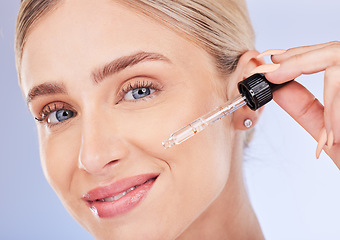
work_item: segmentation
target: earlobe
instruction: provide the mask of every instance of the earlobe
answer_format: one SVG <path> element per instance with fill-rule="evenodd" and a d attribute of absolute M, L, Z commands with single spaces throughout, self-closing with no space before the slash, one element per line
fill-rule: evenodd
<path fill-rule="evenodd" d="M 246 128 L 250 128 L 253 124 L 252 120 L 248 118 L 246 119 L 245 120 L 243 123 Z"/>
<path fill-rule="evenodd" d="M 234 111 L 233 122 L 234 129 L 239 130 L 247 130 L 255 126 L 257 123 L 261 114 L 264 109 L 264 107 L 262 107 L 256 111 L 251 110 L 248 106 L 243 106 L 243 107 L 239 109 L 235 112 Z"/>

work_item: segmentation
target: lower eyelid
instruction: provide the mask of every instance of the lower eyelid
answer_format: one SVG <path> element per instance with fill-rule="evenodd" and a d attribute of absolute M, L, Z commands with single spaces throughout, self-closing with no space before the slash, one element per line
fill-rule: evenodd
<path fill-rule="evenodd" d="M 57 127 L 61 127 L 63 126 L 73 119 L 78 115 L 78 113 L 72 110 L 70 111 L 73 111 L 73 116 L 70 118 L 66 120 L 60 122 L 54 123 L 48 123 L 47 120 L 48 116 L 44 119 L 41 121 L 39 118 L 39 120 L 36 118 L 37 121 L 43 125 L 44 125 L 49 128 L 52 129 Z"/>

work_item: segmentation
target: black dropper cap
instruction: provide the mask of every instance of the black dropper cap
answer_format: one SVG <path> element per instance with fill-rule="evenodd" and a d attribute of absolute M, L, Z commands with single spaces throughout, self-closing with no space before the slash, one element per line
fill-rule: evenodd
<path fill-rule="evenodd" d="M 253 75 L 238 83 L 238 87 L 239 91 L 245 98 L 245 100 L 249 108 L 254 111 L 258 109 L 273 99 L 273 92 L 289 83 L 291 81 L 280 84 L 274 84 L 270 82 L 266 79 L 264 74 L 260 73 Z"/>

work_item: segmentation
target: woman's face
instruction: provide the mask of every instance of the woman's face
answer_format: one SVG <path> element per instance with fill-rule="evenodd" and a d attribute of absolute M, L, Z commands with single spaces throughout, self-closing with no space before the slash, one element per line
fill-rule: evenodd
<path fill-rule="evenodd" d="M 227 180 L 230 162 L 230 150 L 232 131 L 229 120 L 223 120 L 182 144 L 165 150 L 161 144 L 171 133 L 224 102 L 226 98 L 220 94 L 222 85 L 210 56 L 203 50 L 152 19 L 141 15 L 111 0 L 73 0 L 63 2 L 59 7 L 43 17 L 31 31 L 25 46 L 22 65 L 22 89 L 27 97 L 30 110 L 36 118 L 40 144 L 42 166 L 47 179 L 71 214 L 97 238 L 130 239 L 163 239 L 176 237 L 190 225 L 220 194 Z"/>

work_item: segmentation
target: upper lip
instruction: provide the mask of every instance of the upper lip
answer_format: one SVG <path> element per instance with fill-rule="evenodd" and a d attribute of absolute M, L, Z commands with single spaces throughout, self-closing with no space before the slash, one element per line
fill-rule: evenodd
<path fill-rule="evenodd" d="M 148 174 L 144 174 L 131 177 L 122 179 L 115 182 L 109 185 L 101 187 L 98 187 L 90 191 L 83 195 L 83 199 L 89 202 L 91 202 L 95 201 L 99 199 L 102 199 L 114 196 L 129 189 L 130 188 L 144 184 L 147 181 L 154 178 L 157 178 L 159 174 L 154 173 L 150 173 Z"/>

